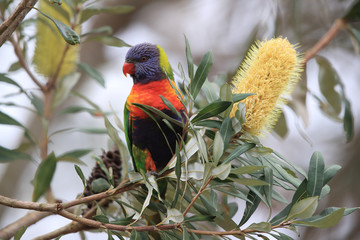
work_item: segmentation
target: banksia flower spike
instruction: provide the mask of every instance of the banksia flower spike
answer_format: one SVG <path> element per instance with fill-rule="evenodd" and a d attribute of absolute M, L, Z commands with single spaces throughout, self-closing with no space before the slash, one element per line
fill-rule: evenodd
<path fill-rule="evenodd" d="M 64 57 L 62 66 L 58 75 L 60 79 L 74 71 L 76 67 L 76 63 L 79 49 L 77 46 L 71 46 L 67 43 L 66 43 L 52 22 L 51 24 L 44 16 L 39 13 L 37 24 L 36 44 L 33 61 L 36 69 L 38 73 L 46 77 L 52 77 L 58 70 L 58 65 L 63 57 L 62 55 L 67 46 L 69 49 Z M 55 19 L 60 21 L 68 26 L 72 26 L 70 19 L 74 16 L 70 8 L 65 1 L 59 6 L 55 4 L 52 6 L 48 0 L 40 0 L 38 9 Z M 80 33 L 80 25 L 74 30 L 78 33 Z"/>
<path fill-rule="evenodd" d="M 243 127 L 247 132 L 253 135 L 258 136 L 269 131 L 275 124 L 281 112 L 282 107 L 286 104 L 287 99 L 301 75 L 303 60 L 296 51 L 296 46 L 289 43 L 287 39 L 279 37 L 274 39 L 258 42 L 253 45 L 246 58 L 238 70 L 233 79 L 234 88 L 232 93 L 254 93 L 255 95 L 249 96 L 242 102 L 246 104 L 246 113 L 245 120 Z M 233 117 L 238 107 L 235 105 L 230 115 Z"/>

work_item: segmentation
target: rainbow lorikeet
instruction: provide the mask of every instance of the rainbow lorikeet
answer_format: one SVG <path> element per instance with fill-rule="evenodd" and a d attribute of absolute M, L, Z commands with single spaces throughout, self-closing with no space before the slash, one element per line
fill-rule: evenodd
<path fill-rule="evenodd" d="M 136 103 L 154 107 L 171 117 L 179 121 L 185 121 L 185 109 L 174 89 L 167 78 L 174 79 L 172 69 L 169 63 L 165 52 L 160 46 L 147 43 L 143 43 L 134 46 L 127 51 L 125 62 L 123 66 L 124 75 L 130 74 L 133 79 L 134 84 L 125 104 L 124 117 L 126 140 L 134 165 L 136 171 L 153 172 L 157 172 L 163 169 L 167 164 L 175 152 L 176 142 L 179 135 L 182 136 L 183 128 L 176 124 L 172 124 L 172 129 L 162 121 L 161 117 L 155 114 L 151 117 L 141 109 L 133 104 Z M 162 96 L 172 103 L 176 110 L 181 114 L 182 118 L 170 110 L 163 101 L 160 96 Z"/>

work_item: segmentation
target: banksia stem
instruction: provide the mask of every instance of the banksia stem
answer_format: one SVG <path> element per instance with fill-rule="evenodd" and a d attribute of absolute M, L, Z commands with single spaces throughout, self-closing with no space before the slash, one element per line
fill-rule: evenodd
<path fill-rule="evenodd" d="M 287 99 L 301 75 L 303 60 L 296 51 L 296 46 L 289 43 L 287 39 L 279 37 L 271 40 L 256 43 L 252 47 L 244 61 L 233 79 L 234 88 L 232 93 L 254 93 L 257 95 L 249 96 L 243 101 L 246 105 L 246 119 L 243 128 L 249 133 L 256 136 L 268 132 L 275 124 L 281 112 L 281 108 L 286 104 Z M 231 113 L 231 117 L 235 116 L 237 105 L 235 105 Z"/>

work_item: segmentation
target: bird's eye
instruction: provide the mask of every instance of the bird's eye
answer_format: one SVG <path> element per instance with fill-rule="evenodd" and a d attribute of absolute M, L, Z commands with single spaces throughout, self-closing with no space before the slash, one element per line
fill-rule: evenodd
<path fill-rule="evenodd" d="M 144 56 L 142 57 L 141 58 L 141 62 L 143 62 L 147 61 L 148 58 Z"/>

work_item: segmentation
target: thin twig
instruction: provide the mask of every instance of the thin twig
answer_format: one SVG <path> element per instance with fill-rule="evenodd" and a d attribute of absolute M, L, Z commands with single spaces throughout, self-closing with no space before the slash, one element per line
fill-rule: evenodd
<path fill-rule="evenodd" d="M 210 182 L 211 182 L 212 179 L 213 181 L 213 176 L 211 176 L 207 181 L 200 189 L 199 191 L 192 200 L 183 213 L 183 216 L 187 216 L 186 215 L 197 199 L 202 193 Z"/>
<path fill-rule="evenodd" d="M 17 6 L 15 10 L 10 17 L 3 22 L 0 26 L 0 47 L 2 46 L 4 42 L 8 39 L 18 26 L 23 20 L 28 13 L 37 2 L 39 0 L 22 0 Z"/>
<path fill-rule="evenodd" d="M 346 22 L 344 19 L 337 19 L 332 26 L 328 31 L 311 49 L 306 52 L 305 57 L 305 62 L 309 61 L 312 58 L 322 49 L 336 36 L 339 31 L 340 30 L 345 26 Z"/>
<path fill-rule="evenodd" d="M 13 46 L 14 50 L 15 53 L 18 59 L 20 64 L 32 80 L 43 92 L 45 90 L 44 86 L 40 83 L 30 70 L 23 55 L 19 45 L 18 41 L 16 41 L 14 37 L 10 37 L 9 41 L 10 41 Z"/>
<path fill-rule="evenodd" d="M 2 229 L 0 231 L 0 239 L 9 239 L 14 236 L 17 231 L 22 227 L 25 226 L 27 227 L 32 225 L 36 223 L 42 219 L 53 214 L 54 213 L 48 212 L 31 211 L 16 221 L 6 226 Z"/>

